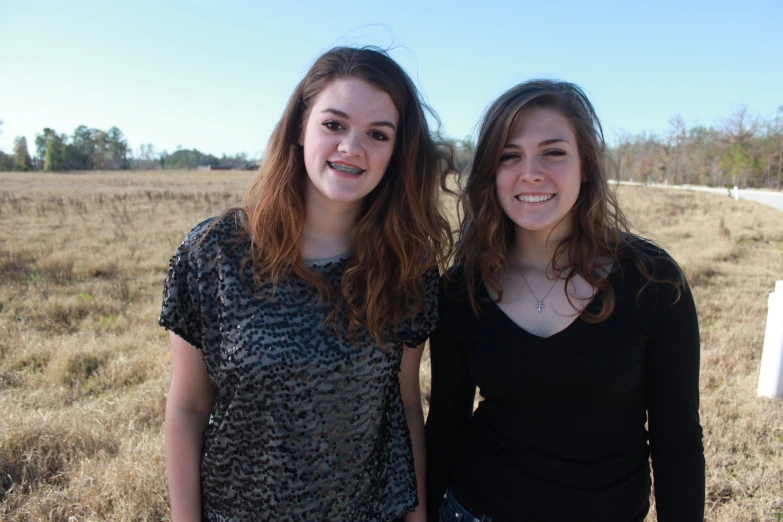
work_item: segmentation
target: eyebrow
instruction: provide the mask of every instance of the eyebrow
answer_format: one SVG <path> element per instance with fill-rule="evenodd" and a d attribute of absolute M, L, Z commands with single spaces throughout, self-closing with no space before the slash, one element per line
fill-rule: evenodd
<path fill-rule="evenodd" d="M 569 141 L 563 138 L 554 138 L 546 140 L 539 143 L 538 146 L 544 146 L 549 145 L 560 142 L 570 143 Z M 518 149 L 522 147 L 513 143 L 508 143 L 504 145 L 504 148 L 509 148 Z"/>
<path fill-rule="evenodd" d="M 350 116 L 346 113 L 337 109 L 329 108 L 324 109 L 320 113 L 329 113 L 334 114 L 343 118 L 350 120 Z M 383 126 L 391 128 L 392 130 L 396 130 L 396 126 L 392 123 L 387 121 L 376 121 L 370 123 L 370 126 Z"/>

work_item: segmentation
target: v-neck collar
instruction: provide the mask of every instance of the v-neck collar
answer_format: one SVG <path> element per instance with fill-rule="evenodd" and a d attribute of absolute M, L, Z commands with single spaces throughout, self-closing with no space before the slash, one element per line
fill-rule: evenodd
<path fill-rule="evenodd" d="M 501 320 L 519 331 L 540 341 L 548 341 L 568 334 L 573 330 L 578 331 L 586 324 L 582 318 L 581 313 L 576 314 L 573 320 L 560 330 L 546 337 L 540 336 L 529 331 L 519 324 L 506 313 L 497 303 L 493 301 L 488 292 L 485 284 L 482 280 L 479 286 L 479 292 L 477 296 L 481 299 L 485 299 L 485 311 L 489 311 L 493 314 L 502 316 Z M 597 313 L 596 307 L 601 306 L 603 302 L 603 297 L 602 293 L 597 293 L 584 309 L 592 313 Z M 614 268 L 607 276 L 611 284 L 615 273 L 620 271 Z"/>

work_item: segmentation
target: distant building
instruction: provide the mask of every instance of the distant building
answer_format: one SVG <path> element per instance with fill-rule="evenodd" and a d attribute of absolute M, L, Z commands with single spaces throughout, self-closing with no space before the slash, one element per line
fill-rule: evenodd
<path fill-rule="evenodd" d="M 232 170 L 233 168 L 234 167 L 222 165 L 213 166 L 211 165 L 200 165 L 196 168 L 199 170 L 209 171 L 222 170 Z"/>

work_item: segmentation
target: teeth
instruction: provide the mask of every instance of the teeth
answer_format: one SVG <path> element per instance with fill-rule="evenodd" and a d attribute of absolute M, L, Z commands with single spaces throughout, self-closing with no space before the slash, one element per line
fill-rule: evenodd
<path fill-rule="evenodd" d="M 548 195 L 520 195 L 516 196 L 516 199 L 522 202 L 536 203 L 541 202 L 547 201 L 553 198 L 554 194 Z"/>
<path fill-rule="evenodd" d="M 360 169 L 341 164 L 334 163 L 330 162 L 326 162 L 330 167 L 338 171 L 349 174 L 353 175 L 357 175 L 363 172 L 366 169 Z"/>

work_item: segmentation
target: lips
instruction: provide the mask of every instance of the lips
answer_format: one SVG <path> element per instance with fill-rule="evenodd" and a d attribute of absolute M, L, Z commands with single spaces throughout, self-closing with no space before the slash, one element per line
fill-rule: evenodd
<path fill-rule="evenodd" d="M 327 161 L 327 165 L 331 168 L 341 173 L 357 176 L 365 171 L 365 169 L 361 169 L 357 167 L 354 167 L 340 163 L 336 163 Z"/>
<path fill-rule="evenodd" d="M 520 194 L 514 197 L 519 201 L 526 203 L 539 203 L 544 202 L 550 200 L 555 197 L 555 194 Z"/>

